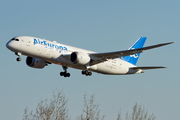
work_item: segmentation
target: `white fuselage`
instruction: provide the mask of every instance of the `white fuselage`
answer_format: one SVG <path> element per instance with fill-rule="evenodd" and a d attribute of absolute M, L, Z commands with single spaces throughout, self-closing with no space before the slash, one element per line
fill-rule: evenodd
<path fill-rule="evenodd" d="M 34 37 L 25 36 L 21 36 L 19 37 L 15 37 L 19 40 L 18 41 L 12 40 L 8 42 L 6 46 L 12 51 L 16 53 L 19 53 L 23 55 L 32 57 L 44 60 L 48 62 L 48 63 L 52 63 L 60 65 L 74 68 L 84 70 L 86 69 L 86 67 L 82 65 L 75 64 L 71 62 L 69 57 L 65 57 L 76 51 L 88 54 L 91 53 L 96 53 L 91 51 L 90 51 L 74 47 L 58 43 L 54 41 L 49 41 L 47 40 Z M 143 71 L 141 70 L 133 70 L 128 68 L 133 67 L 137 67 L 132 64 L 125 61 L 119 58 L 115 59 L 108 59 L 107 61 L 103 62 L 90 66 L 88 66 L 88 70 L 99 73 L 106 74 L 118 75 L 119 74 L 131 74 L 140 73 Z"/>

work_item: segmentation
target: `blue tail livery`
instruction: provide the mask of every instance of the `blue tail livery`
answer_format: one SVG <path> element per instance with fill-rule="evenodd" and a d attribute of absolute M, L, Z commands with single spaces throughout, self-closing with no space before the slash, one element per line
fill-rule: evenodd
<path fill-rule="evenodd" d="M 140 56 L 140 53 L 138 53 L 131 55 L 122 57 L 122 59 L 134 65 L 136 65 L 137 61 Z M 127 50 L 134 50 L 132 49 L 142 48 L 143 47 L 145 42 L 147 38 L 148 37 L 141 37 Z"/>

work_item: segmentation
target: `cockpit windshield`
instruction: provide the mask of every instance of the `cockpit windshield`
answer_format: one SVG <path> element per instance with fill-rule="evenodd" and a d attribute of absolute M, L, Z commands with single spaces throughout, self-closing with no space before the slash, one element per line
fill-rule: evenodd
<path fill-rule="evenodd" d="M 18 39 L 14 37 L 15 38 L 13 38 L 10 40 L 19 41 L 19 39 Z"/>

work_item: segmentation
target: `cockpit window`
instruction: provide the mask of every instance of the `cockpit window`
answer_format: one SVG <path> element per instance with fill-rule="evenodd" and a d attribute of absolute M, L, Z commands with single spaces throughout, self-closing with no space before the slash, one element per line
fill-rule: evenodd
<path fill-rule="evenodd" d="M 13 38 L 10 40 L 19 41 L 19 39 Z"/>
<path fill-rule="evenodd" d="M 10 39 L 13 40 L 15 40 L 15 38 Z"/>

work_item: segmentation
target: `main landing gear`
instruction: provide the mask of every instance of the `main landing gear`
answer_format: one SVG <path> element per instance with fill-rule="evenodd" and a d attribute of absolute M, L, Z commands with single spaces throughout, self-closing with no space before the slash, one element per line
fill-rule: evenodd
<path fill-rule="evenodd" d="M 60 72 L 60 76 L 69 77 L 70 77 L 70 73 L 67 73 L 67 67 L 66 66 L 62 66 L 64 70 L 64 72 Z"/>
<path fill-rule="evenodd" d="M 90 72 L 87 70 L 83 70 L 82 73 L 83 75 L 90 76 L 92 75 L 92 72 Z"/>
<path fill-rule="evenodd" d="M 64 70 L 64 72 L 60 72 L 60 76 L 69 77 L 70 77 L 70 73 L 67 73 L 67 71 L 68 67 L 66 66 L 62 66 Z M 91 74 L 93 73 L 87 70 L 83 70 L 82 73 L 84 75 L 89 76 L 93 75 Z"/>
<path fill-rule="evenodd" d="M 20 59 L 21 53 L 18 52 L 14 54 L 18 56 L 18 58 L 16 58 L 16 61 L 21 61 L 21 57 Z"/>

